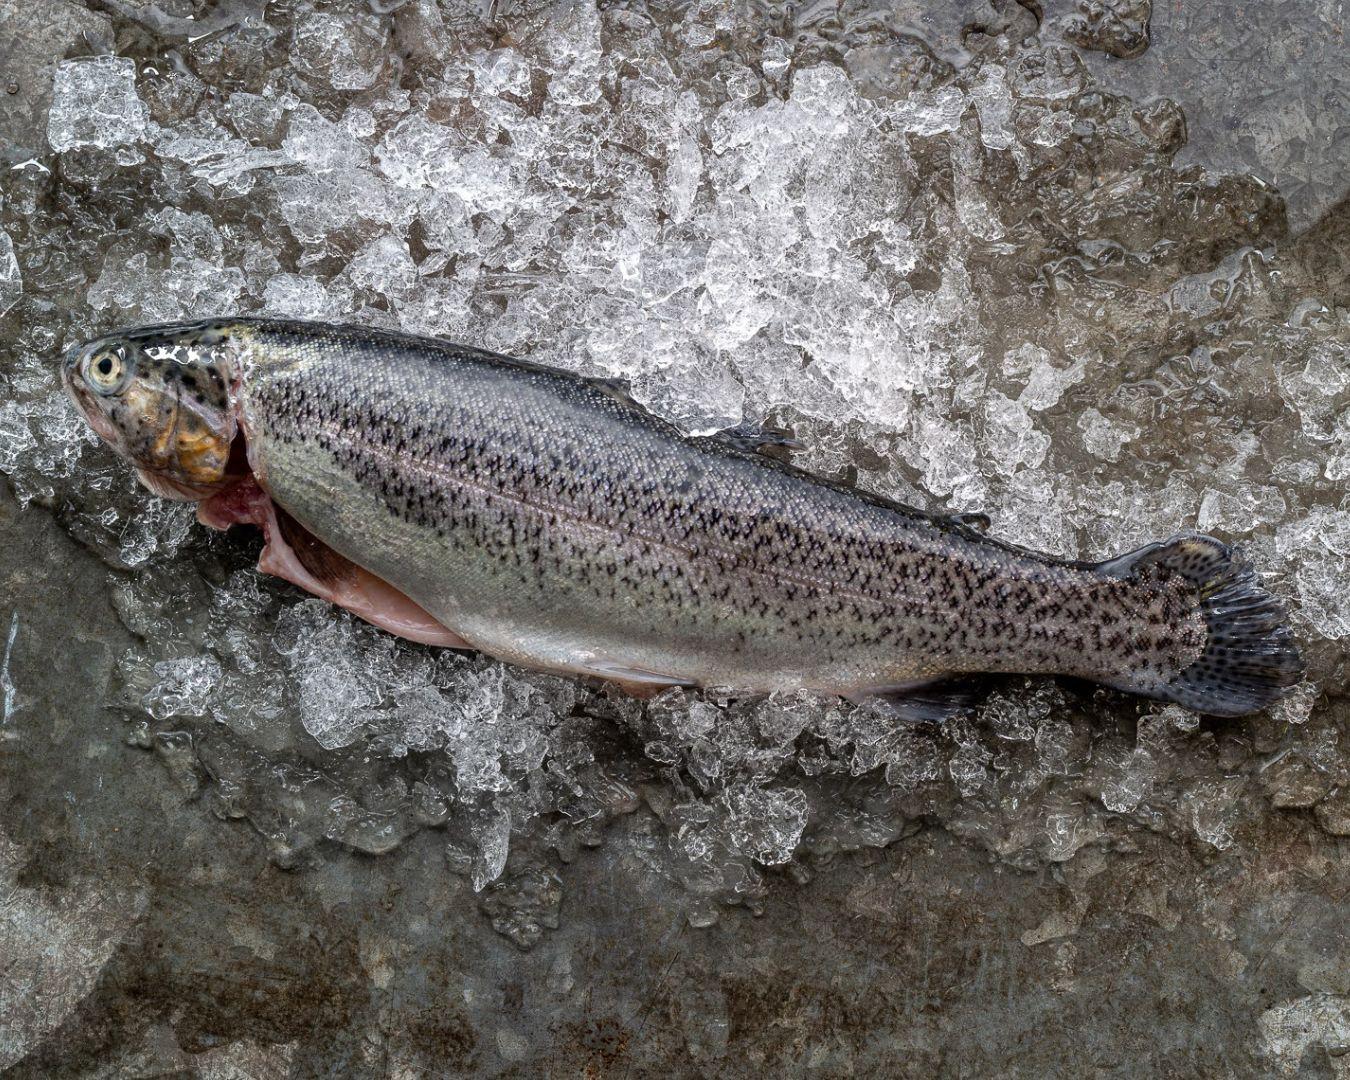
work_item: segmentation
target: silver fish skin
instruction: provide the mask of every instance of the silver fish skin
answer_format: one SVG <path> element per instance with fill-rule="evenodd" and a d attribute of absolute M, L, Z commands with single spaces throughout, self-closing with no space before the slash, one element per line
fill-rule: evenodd
<path fill-rule="evenodd" d="M 1187 534 L 1099 564 L 1061 559 L 1006 544 L 964 524 L 831 483 L 720 437 L 691 437 L 646 411 L 614 385 L 443 341 L 355 327 L 265 319 L 224 319 L 124 332 L 73 350 L 65 364 L 67 386 L 102 434 L 114 426 L 120 452 L 157 440 L 126 428 L 83 377 L 93 358 L 121 349 L 136 384 L 136 364 L 147 364 L 159 386 L 175 371 L 208 388 L 227 386 L 228 402 L 205 401 L 205 414 L 222 417 L 221 440 L 246 439 L 248 463 L 265 493 L 323 544 L 400 591 L 476 649 L 532 668 L 604 676 L 630 684 L 715 686 L 752 694 L 803 688 L 852 696 L 894 693 L 967 673 L 1015 673 L 1075 676 L 1215 714 L 1243 714 L 1270 703 L 1301 678 L 1302 664 L 1280 607 L 1238 555 L 1214 538 Z M 203 493 L 213 486 L 201 474 L 184 477 L 159 467 L 159 483 Z"/>

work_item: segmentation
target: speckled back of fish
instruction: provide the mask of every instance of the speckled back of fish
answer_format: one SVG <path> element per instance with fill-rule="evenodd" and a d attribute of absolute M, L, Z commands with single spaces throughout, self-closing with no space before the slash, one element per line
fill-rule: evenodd
<path fill-rule="evenodd" d="M 147 332 L 205 335 L 199 362 L 227 372 L 256 478 L 275 501 L 324 543 L 406 594 L 474 647 L 519 664 L 641 682 L 713 685 L 754 692 L 801 688 L 851 694 L 887 692 L 969 672 L 1053 673 L 1078 676 L 1219 713 L 1245 712 L 1269 702 L 1299 677 L 1299 660 L 1278 606 L 1224 545 L 1207 537 L 1181 537 L 1099 565 L 1065 561 L 1010 547 L 965 526 L 834 485 L 720 439 L 688 437 L 636 405 L 612 385 L 438 341 L 352 328 L 262 320 L 234 320 Z"/>

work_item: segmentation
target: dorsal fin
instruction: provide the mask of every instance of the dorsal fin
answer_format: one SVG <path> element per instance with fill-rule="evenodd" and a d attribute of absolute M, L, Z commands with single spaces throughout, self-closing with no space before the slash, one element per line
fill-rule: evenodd
<path fill-rule="evenodd" d="M 628 379 L 619 377 L 590 377 L 587 381 L 596 389 L 605 395 L 626 406 L 646 411 L 642 405 L 633 397 L 631 383 Z"/>
<path fill-rule="evenodd" d="M 950 520 L 954 523 L 981 533 L 987 532 L 991 525 L 991 518 L 987 514 L 980 512 L 964 512 L 951 515 Z"/>
<path fill-rule="evenodd" d="M 802 449 L 804 445 L 788 430 L 771 426 L 761 426 L 749 422 L 714 433 L 706 437 L 747 453 L 756 453 L 784 461 L 791 452 Z"/>

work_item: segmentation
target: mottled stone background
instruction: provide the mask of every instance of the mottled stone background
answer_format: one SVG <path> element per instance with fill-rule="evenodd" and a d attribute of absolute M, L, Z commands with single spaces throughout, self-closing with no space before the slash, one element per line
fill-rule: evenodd
<path fill-rule="evenodd" d="M 126 707 L 127 655 L 155 663 L 156 625 L 189 638 L 210 621 L 210 591 L 249 565 L 249 540 L 188 542 L 178 556 L 196 575 L 180 590 L 164 566 L 141 573 L 61 493 L 95 474 L 78 471 L 44 494 L 34 488 L 59 471 L 14 416 L 0 425 L 17 462 L 0 492 L 0 1068 L 5 1077 L 571 1076 L 1350 1077 L 1350 799 L 1344 665 L 1333 578 L 1312 633 L 1317 701 L 1297 715 L 1182 727 L 1149 745 L 1171 755 L 1184 829 L 1142 821 L 1148 794 L 1096 795 L 1137 815 L 1086 835 L 1022 843 L 1008 787 L 905 805 L 875 837 L 849 844 L 831 834 L 760 865 L 752 890 L 711 890 L 713 914 L 650 855 L 677 831 L 667 811 L 678 785 L 642 771 L 659 740 L 632 734 L 620 708 L 585 745 L 631 780 L 588 835 L 517 840 L 504 878 L 485 888 L 472 846 L 449 845 L 434 808 L 389 843 L 330 832 L 297 844 L 294 830 L 268 824 L 322 786 L 282 766 L 282 748 L 205 719 L 149 726 Z M 943 0 L 886 7 L 958 66 L 992 41 L 1034 35 L 1078 49 L 1102 87 L 1141 102 L 1166 94 L 1184 111 L 1189 139 L 1176 164 L 1256 175 L 1288 201 L 1244 187 L 1253 217 L 1243 226 L 1277 271 L 1346 322 L 1350 97 L 1343 5 L 1330 0 L 1050 3 L 1037 7 Z M 0 208 L 23 249 L 23 275 L 0 241 L 0 359 L 12 405 L 38 399 L 19 356 L 59 347 L 70 327 L 58 301 L 74 263 L 96 279 L 105 242 L 60 201 L 59 183 L 111 191 L 101 221 L 114 232 L 161 192 L 117 187 L 106 168 L 62 157 L 48 144 L 52 78 L 63 59 L 113 53 L 196 67 L 244 62 L 264 5 L 239 2 L 0 0 Z M 1069 687 L 1054 698 L 1084 744 L 1107 730 L 1112 753 L 1145 738 L 1129 704 L 1091 700 Z M 742 32 L 760 18 L 805 53 L 837 39 L 840 11 L 815 2 L 794 10 L 739 11 Z M 500 25 L 499 43 L 511 46 L 511 5 L 444 6 L 436 25 Z M 810 798 L 865 802 L 876 793 L 846 770 Z M 364 779 L 384 759 L 359 742 L 339 767 Z M 857 81 L 893 76 L 907 61 L 876 74 L 862 48 L 847 63 Z M 355 29 L 377 25 L 392 4 L 342 10 Z M 853 443 L 828 463 L 877 468 Z M 309 6 L 286 0 L 264 16 L 288 21 Z M 1113 427 L 1097 412 L 1110 461 Z M 106 302 L 101 317 L 115 325 L 120 302 Z M 152 525 L 161 544 L 177 519 Z"/>

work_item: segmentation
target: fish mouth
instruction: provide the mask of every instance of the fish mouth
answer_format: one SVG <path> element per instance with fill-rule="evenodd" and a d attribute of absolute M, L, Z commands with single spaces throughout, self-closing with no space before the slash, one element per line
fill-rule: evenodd
<path fill-rule="evenodd" d="M 62 365 L 61 378 L 67 394 L 95 433 L 106 442 L 115 447 L 120 446 L 117 430 L 102 412 L 95 404 L 93 394 L 72 378 L 68 366 Z"/>

